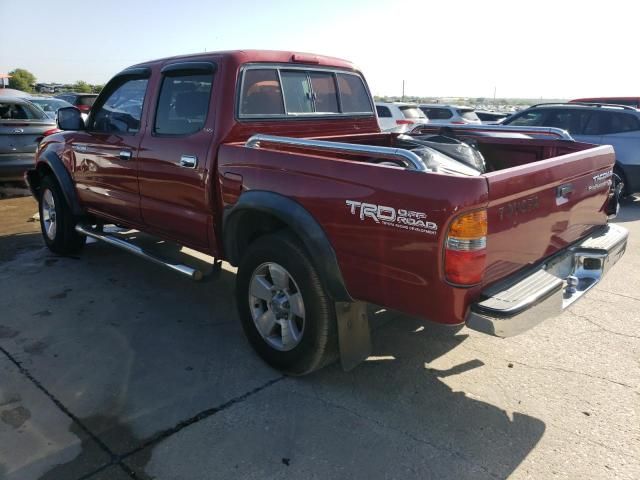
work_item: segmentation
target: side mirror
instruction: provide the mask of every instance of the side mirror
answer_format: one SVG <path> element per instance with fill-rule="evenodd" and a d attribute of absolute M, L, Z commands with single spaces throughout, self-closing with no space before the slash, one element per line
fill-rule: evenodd
<path fill-rule="evenodd" d="M 82 118 L 81 113 L 77 108 L 73 107 L 66 107 L 60 108 L 57 112 L 57 125 L 60 130 L 72 130 L 70 131 L 85 130 L 85 124 Z"/>

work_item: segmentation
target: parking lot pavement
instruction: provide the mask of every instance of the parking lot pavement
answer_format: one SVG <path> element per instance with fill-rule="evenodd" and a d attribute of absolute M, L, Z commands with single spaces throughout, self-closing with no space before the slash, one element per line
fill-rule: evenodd
<path fill-rule="evenodd" d="M 632 479 L 640 478 L 639 333 L 640 201 L 627 202 L 618 221 L 632 231 L 626 257 L 597 288 L 563 314 L 518 337 L 502 340 L 464 329 L 449 333 L 396 313 L 372 308 L 370 312 L 375 329 L 373 356 L 349 374 L 334 365 L 305 378 L 286 378 L 263 364 L 252 352 L 242 334 L 233 304 L 234 272 L 227 265 L 215 279 L 196 284 L 105 245 L 89 244 L 78 258 L 58 258 L 43 249 L 34 222 L 27 221 L 36 210 L 32 199 L 0 200 L 0 471 L 0 479 L 108 479 L 313 478 L 484 479 L 573 478 Z"/>

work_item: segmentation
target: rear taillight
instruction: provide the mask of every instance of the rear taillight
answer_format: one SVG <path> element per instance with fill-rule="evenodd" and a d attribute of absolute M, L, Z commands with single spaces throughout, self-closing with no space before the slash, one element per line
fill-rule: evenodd
<path fill-rule="evenodd" d="M 449 228 L 445 243 L 445 276 L 447 281 L 459 285 L 470 286 L 480 283 L 484 274 L 486 261 L 487 213 L 485 209 L 459 215 L 454 219 Z"/>
<path fill-rule="evenodd" d="M 398 119 L 400 120 L 396 120 L 396 124 L 399 125 L 410 125 L 414 124 L 414 121 L 405 119 Z"/>
<path fill-rule="evenodd" d="M 82 112 L 84 113 L 88 113 L 90 109 L 90 106 L 88 105 L 76 105 L 76 108 Z"/>
<path fill-rule="evenodd" d="M 43 132 L 42 138 L 43 137 L 44 137 L 60 132 L 61 130 L 57 128 L 53 128 Z"/>

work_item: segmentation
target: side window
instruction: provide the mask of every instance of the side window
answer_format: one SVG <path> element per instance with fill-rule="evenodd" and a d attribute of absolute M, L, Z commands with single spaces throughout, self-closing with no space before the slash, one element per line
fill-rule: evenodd
<path fill-rule="evenodd" d="M 448 109 L 435 107 L 427 107 L 425 112 L 428 118 L 435 120 L 445 119 L 449 119 L 453 116 L 452 112 Z"/>
<path fill-rule="evenodd" d="M 239 114 L 244 115 L 283 115 L 285 112 L 282 97 L 282 93 L 276 69 L 249 69 L 244 72 L 242 95 Z"/>
<path fill-rule="evenodd" d="M 178 71 L 178 75 L 165 76 L 163 80 L 158 101 L 154 126 L 154 133 L 162 135 L 186 135 L 195 133 L 201 130 L 205 123 L 208 113 L 213 77 L 212 73 L 200 74 L 181 74 Z"/>
<path fill-rule="evenodd" d="M 336 86 L 334 81 L 334 77 L 332 73 L 318 72 L 310 72 L 309 74 L 315 102 L 315 109 L 317 113 L 339 113 Z"/>
<path fill-rule="evenodd" d="M 282 86 L 287 113 L 313 113 L 313 107 L 311 91 L 306 72 L 292 71 L 281 71 Z"/>
<path fill-rule="evenodd" d="M 540 110 L 533 110 L 525 113 L 517 117 L 510 121 L 504 123 L 505 125 L 520 126 L 542 126 L 544 115 L 544 111 Z"/>
<path fill-rule="evenodd" d="M 621 133 L 633 131 L 640 130 L 640 123 L 637 117 L 631 114 L 625 113 L 610 113 L 611 121 L 609 131 L 605 133 Z"/>
<path fill-rule="evenodd" d="M 99 107 L 95 113 L 93 119 L 92 131 L 107 133 L 122 133 L 135 134 L 140 130 L 141 116 L 144 99 L 148 81 L 147 79 L 130 79 L 125 81 L 115 88 L 106 99 Z"/>
<path fill-rule="evenodd" d="M 343 74 L 339 73 L 336 75 L 340 93 L 342 113 L 372 113 L 372 106 L 362 79 L 357 75 Z"/>
<path fill-rule="evenodd" d="M 389 118 L 392 116 L 390 111 L 388 107 L 382 106 L 376 106 L 376 110 L 378 117 L 383 118 Z"/>

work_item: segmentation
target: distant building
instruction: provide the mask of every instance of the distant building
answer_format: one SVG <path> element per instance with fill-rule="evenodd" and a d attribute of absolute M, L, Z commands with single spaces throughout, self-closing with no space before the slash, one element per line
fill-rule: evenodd
<path fill-rule="evenodd" d="M 6 74 L 0 74 L 0 88 L 7 88 L 8 86 L 9 80 L 11 77 L 10 75 Z"/>

